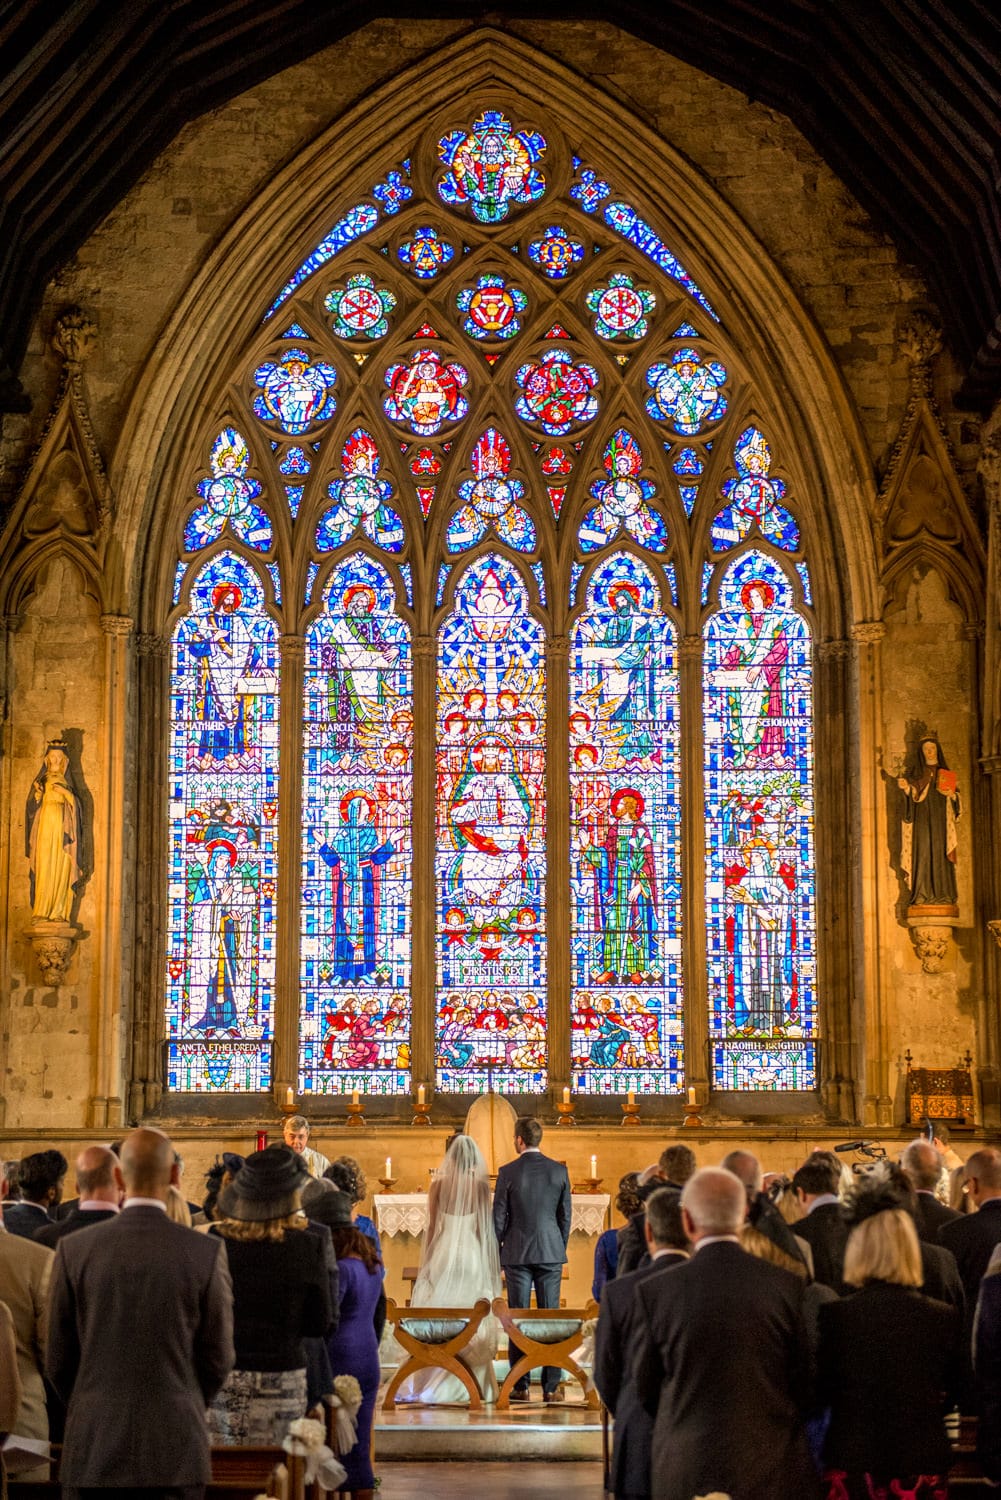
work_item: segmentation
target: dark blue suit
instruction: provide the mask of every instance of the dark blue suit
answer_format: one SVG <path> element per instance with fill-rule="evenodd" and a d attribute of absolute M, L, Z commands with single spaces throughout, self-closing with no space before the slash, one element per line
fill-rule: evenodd
<path fill-rule="evenodd" d="M 570 1183 L 565 1166 L 542 1155 L 538 1150 L 528 1149 L 515 1160 L 502 1166 L 498 1174 L 493 1206 L 494 1226 L 500 1249 L 500 1262 L 505 1274 L 508 1305 L 513 1308 L 528 1307 L 533 1286 L 538 1308 L 559 1308 L 562 1267 L 567 1260 L 566 1247 L 571 1228 L 572 1210 Z M 543 1394 L 554 1392 L 560 1380 L 559 1367 L 544 1367 L 542 1373 Z M 514 1346 L 509 1344 L 509 1362 L 513 1365 L 519 1356 Z"/>

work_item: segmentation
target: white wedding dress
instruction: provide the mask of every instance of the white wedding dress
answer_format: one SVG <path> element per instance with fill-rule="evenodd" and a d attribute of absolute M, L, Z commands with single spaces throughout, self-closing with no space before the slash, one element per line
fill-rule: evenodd
<path fill-rule="evenodd" d="M 502 1293 L 498 1249 L 492 1222 L 490 1187 L 483 1158 L 476 1145 L 469 1137 L 459 1137 L 449 1150 L 429 1195 L 429 1223 L 421 1264 L 410 1302 L 415 1311 L 425 1307 L 471 1308 L 480 1297 L 491 1301 Z M 405 1381 L 396 1400 L 426 1404 L 468 1404 L 469 1394 L 457 1377 L 443 1370 L 425 1370 Z M 462 1358 L 470 1366 L 485 1401 L 494 1401 L 498 1389 L 493 1367 L 498 1338 L 498 1323 L 492 1314 L 485 1318 L 472 1342 L 462 1352 Z"/>

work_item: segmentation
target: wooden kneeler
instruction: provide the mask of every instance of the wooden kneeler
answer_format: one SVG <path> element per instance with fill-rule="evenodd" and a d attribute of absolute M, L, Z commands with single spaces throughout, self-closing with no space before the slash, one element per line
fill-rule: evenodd
<path fill-rule="evenodd" d="M 572 1374 L 580 1384 L 588 1407 L 596 1410 L 600 1402 L 595 1389 L 588 1390 L 588 1376 L 572 1357 L 572 1351 L 581 1343 L 581 1329 L 584 1322 L 597 1316 L 599 1306 L 592 1300 L 582 1309 L 511 1309 L 502 1297 L 493 1302 L 493 1311 L 510 1340 L 521 1353 L 502 1385 L 496 1407 L 499 1411 L 509 1409 L 511 1392 L 519 1381 L 530 1378 L 532 1370 L 541 1366 L 556 1366 Z M 554 1332 L 562 1325 L 572 1325 L 572 1329 L 565 1337 L 555 1337 L 550 1341 L 532 1336 L 523 1326 L 553 1324 Z"/>
<path fill-rule="evenodd" d="M 387 1299 L 387 1318 L 394 1326 L 395 1337 L 409 1356 L 398 1368 L 387 1389 L 383 1403 L 383 1411 L 394 1408 L 397 1393 L 405 1380 L 424 1369 L 439 1368 L 457 1377 L 470 1395 L 469 1410 L 482 1410 L 483 1401 L 475 1376 L 462 1355 L 462 1350 L 468 1346 L 491 1311 L 489 1301 L 483 1298 L 471 1308 L 398 1307 L 393 1299 Z M 422 1339 L 404 1325 L 416 1323 L 429 1324 L 435 1337 Z M 450 1336 L 441 1339 L 440 1334 L 445 1331 L 440 1325 L 461 1323 L 463 1327 Z"/>

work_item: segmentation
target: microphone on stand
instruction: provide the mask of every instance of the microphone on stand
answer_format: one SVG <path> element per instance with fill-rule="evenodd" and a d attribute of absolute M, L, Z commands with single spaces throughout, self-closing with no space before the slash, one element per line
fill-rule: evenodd
<path fill-rule="evenodd" d="M 836 1153 L 841 1153 L 857 1151 L 867 1151 L 876 1145 L 876 1143 L 864 1140 L 859 1140 L 835 1145 L 833 1149 Z"/>

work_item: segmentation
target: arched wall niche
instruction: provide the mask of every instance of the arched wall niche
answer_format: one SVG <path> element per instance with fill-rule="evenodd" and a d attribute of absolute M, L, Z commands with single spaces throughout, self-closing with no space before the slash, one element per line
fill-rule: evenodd
<path fill-rule="evenodd" d="M 160 1103 L 161 995 L 152 977 L 160 972 L 163 899 L 154 875 L 163 868 L 163 715 L 166 696 L 166 639 L 179 610 L 171 607 L 180 514 L 192 498 L 193 474 L 204 469 L 211 438 L 230 418 L 233 383 L 244 379 L 256 351 L 281 328 L 262 329 L 261 317 L 283 282 L 337 220 L 413 147 L 468 119 L 471 105 L 503 108 L 529 127 L 543 114 L 574 150 L 603 174 L 652 222 L 720 314 L 719 338 L 740 374 L 739 423 L 763 428 L 800 517 L 812 580 L 811 630 L 817 645 L 844 643 L 854 621 L 876 618 L 879 599 L 871 539 L 874 486 L 863 439 L 842 377 L 814 324 L 764 250 L 725 202 L 683 158 L 613 101 L 563 67 L 506 36 L 484 29 L 405 72 L 353 110 L 290 163 L 228 230 L 179 303 L 138 385 L 112 465 L 120 540 L 140 628 L 138 761 L 159 768 L 144 784 L 138 819 L 138 861 L 144 874 L 137 897 L 137 1001 L 129 1114 L 140 1114 Z M 816 711 L 833 714 L 839 743 L 818 771 L 817 804 L 832 810 L 817 845 L 831 909 L 853 936 L 831 953 L 825 1030 L 831 1039 L 820 1093 L 830 1116 L 853 1119 L 857 1112 L 861 1042 L 854 1000 L 864 924 L 840 833 L 858 819 L 848 768 L 854 713 L 844 655 L 820 652 Z M 427 671 L 429 644 L 452 596 L 451 586 L 437 607 L 433 583 L 442 523 L 436 519 L 427 536 L 424 577 L 415 576 L 415 677 Z M 290 684 L 282 721 L 293 722 L 303 632 L 333 559 L 326 559 L 308 606 L 302 595 L 283 604 L 283 681 Z M 546 622 L 553 661 L 565 650 L 568 614 L 566 578 L 549 580 L 556 602 L 540 608 L 530 570 L 515 561 L 533 600 L 532 612 Z M 702 622 L 689 563 L 678 635 L 696 640 Z M 558 702 L 551 702 L 549 751 L 564 752 Z M 695 821 L 688 833 L 688 880 L 700 882 Z M 552 797 L 551 837 L 566 841 L 559 795 Z M 285 896 L 295 904 L 296 869 L 286 860 Z M 296 802 L 296 777 L 284 781 L 280 800 L 289 808 Z M 283 527 L 276 526 L 272 556 L 289 553 Z M 415 913 L 433 898 L 415 879 Z M 691 1056 L 705 1050 L 706 1039 L 696 1027 Z M 274 1077 L 276 1094 L 292 1083 L 287 1071 Z M 431 995 L 414 993 L 414 1006 L 428 1011 Z M 699 968 L 697 947 L 687 955 L 693 975 Z M 415 747 L 415 775 L 427 750 Z M 704 1084 L 704 1062 L 689 1075 Z M 282 1045 L 288 1058 L 292 1043 L 288 1027 Z M 721 454 L 714 484 L 728 466 Z M 689 650 L 688 676 L 698 669 Z"/>

